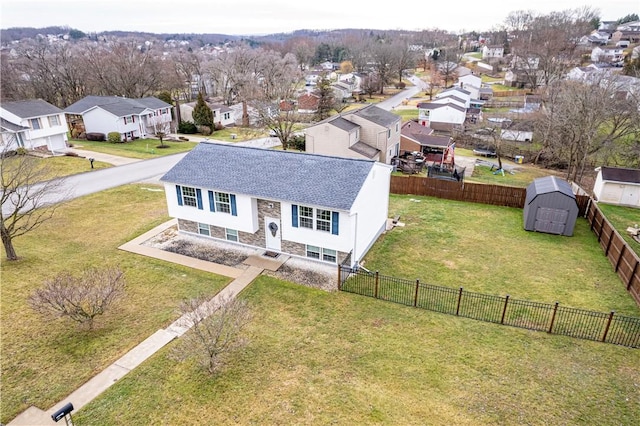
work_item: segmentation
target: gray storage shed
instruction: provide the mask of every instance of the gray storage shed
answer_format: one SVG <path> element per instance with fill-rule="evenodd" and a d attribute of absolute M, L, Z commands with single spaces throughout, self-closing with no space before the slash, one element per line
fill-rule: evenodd
<path fill-rule="evenodd" d="M 549 176 L 536 179 L 526 188 L 526 199 L 524 209 L 524 229 L 528 231 L 534 231 L 568 236 L 572 236 L 578 213 L 578 208 L 575 195 L 568 182 L 553 176 Z"/>

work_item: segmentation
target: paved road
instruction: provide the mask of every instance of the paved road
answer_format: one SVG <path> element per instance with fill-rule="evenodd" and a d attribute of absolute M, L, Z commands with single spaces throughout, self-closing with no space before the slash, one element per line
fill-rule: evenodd
<path fill-rule="evenodd" d="M 79 197 L 126 184 L 143 181 L 156 181 L 187 154 L 180 153 L 147 160 L 139 161 L 110 168 L 91 171 L 66 177 L 63 185 L 59 190 L 47 194 L 39 200 L 39 205 L 49 205 Z M 2 214 L 6 216 L 14 209 L 2 205 Z"/>
<path fill-rule="evenodd" d="M 408 78 L 414 85 L 395 95 L 375 105 L 388 111 L 391 110 L 402 103 L 403 101 L 412 97 L 425 90 L 425 83 L 416 76 L 412 76 Z"/>

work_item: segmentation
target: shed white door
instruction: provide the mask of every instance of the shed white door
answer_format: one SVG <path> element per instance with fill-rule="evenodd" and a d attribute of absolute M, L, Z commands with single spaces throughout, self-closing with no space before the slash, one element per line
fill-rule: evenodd
<path fill-rule="evenodd" d="M 536 218 L 534 228 L 535 231 L 555 234 L 563 234 L 567 221 L 569 212 L 567 210 L 538 207 L 536 214 Z"/>
<path fill-rule="evenodd" d="M 640 206 L 640 187 L 635 186 L 631 185 L 625 185 L 622 192 L 621 200 L 621 204 L 632 206 Z"/>
<path fill-rule="evenodd" d="M 265 228 L 265 233 L 266 247 L 268 250 L 281 251 L 281 231 L 280 220 L 276 218 L 266 217 L 264 218 Z"/>

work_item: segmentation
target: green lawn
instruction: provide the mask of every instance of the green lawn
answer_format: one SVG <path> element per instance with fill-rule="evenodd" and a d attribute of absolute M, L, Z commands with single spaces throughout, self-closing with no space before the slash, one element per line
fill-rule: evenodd
<path fill-rule="evenodd" d="M 254 319 L 248 332 L 249 346 L 230 357 L 228 367 L 216 376 L 210 377 L 193 364 L 176 362 L 169 355 L 174 343 L 154 356 L 73 416 L 76 425 L 225 424 L 449 425 L 544 425 L 555 424 L 634 425 L 640 423 L 639 370 L 640 351 L 616 346 L 495 325 L 439 314 L 345 293 L 328 293 L 262 276 L 242 293 L 253 309 Z"/>
<path fill-rule="evenodd" d="M 122 143 L 112 143 L 105 141 L 72 140 L 69 142 L 79 149 L 98 152 L 126 157 L 144 159 L 155 158 L 161 156 L 174 154 L 191 150 L 198 142 L 164 142 L 165 148 L 157 148 L 160 144 L 158 139 L 138 139 Z"/>
<path fill-rule="evenodd" d="M 502 159 L 503 165 L 515 167 L 512 172 L 506 171 L 503 176 L 502 173 L 493 174 L 498 170 L 495 167 L 492 171 L 490 166 L 476 165 L 472 176 L 464 179 L 468 182 L 488 184 L 519 187 L 525 188 L 537 178 L 548 176 L 554 174 L 551 170 L 545 169 L 529 165 L 516 164 L 512 161 L 506 159 Z M 497 165 L 498 163 L 497 158 L 483 158 Z"/>
<path fill-rule="evenodd" d="M 632 227 L 636 225 L 640 225 L 640 209 L 628 207 L 612 205 L 603 203 L 598 203 L 598 207 L 629 245 L 640 256 L 640 243 L 632 239 L 626 231 L 627 227 Z"/>
<path fill-rule="evenodd" d="M 579 217 L 572 237 L 524 231 L 523 226 L 523 210 L 519 209 L 453 201 L 429 197 L 390 195 L 389 217 L 399 216 L 405 226 L 395 228 L 381 237 L 364 259 L 366 268 L 383 274 L 412 280 L 419 279 L 425 283 L 457 288 L 461 286 L 469 291 L 503 296 L 509 294 L 512 298 L 548 303 L 559 301 L 561 305 L 606 312 L 613 310 L 621 314 L 640 316 L 640 310 L 614 272 L 584 218 Z"/>
<path fill-rule="evenodd" d="M 2 360 L 1 371 L 2 383 L 1 422 L 5 424 L 31 405 L 47 409 L 67 395 L 154 332 L 168 325 L 179 316 L 178 307 L 182 300 L 200 294 L 215 294 L 229 279 L 118 250 L 117 247 L 168 219 L 164 191 L 151 191 L 148 184 L 125 186 L 77 199 L 60 208 L 52 219 L 36 230 L 16 239 L 14 245 L 21 260 L 8 263 L 2 250 L 1 344 Z M 127 296 L 118 309 L 97 318 L 96 329 L 91 332 L 84 331 L 68 320 L 42 320 L 27 306 L 27 298 L 36 287 L 63 270 L 79 271 L 86 267 L 117 263 L 124 271 L 127 282 Z"/>

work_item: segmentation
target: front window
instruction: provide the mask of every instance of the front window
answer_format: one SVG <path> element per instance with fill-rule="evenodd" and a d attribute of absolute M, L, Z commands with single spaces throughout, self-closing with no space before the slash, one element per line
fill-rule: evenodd
<path fill-rule="evenodd" d="M 184 205 L 193 207 L 197 207 L 197 201 L 196 192 L 195 188 L 191 187 L 183 187 L 185 186 L 181 187 L 183 203 Z"/>
<path fill-rule="evenodd" d="M 125 124 L 129 124 L 134 122 L 133 117 L 134 116 L 126 116 L 128 117 L 124 117 L 124 120 Z"/>
<path fill-rule="evenodd" d="M 229 112 L 225 112 L 223 116 L 225 120 L 229 120 L 230 118 L 230 114 Z"/>
<path fill-rule="evenodd" d="M 238 231 L 233 229 L 226 229 L 226 240 L 231 241 L 238 242 Z"/>
<path fill-rule="evenodd" d="M 300 206 L 300 217 L 299 219 L 300 227 L 304 227 L 306 228 L 313 229 L 313 208 L 304 206 Z"/>
<path fill-rule="evenodd" d="M 200 223 L 198 223 L 198 230 L 199 234 L 203 235 L 210 236 L 210 229 L 208 224 Z"/>
<path fill-rule="evenodd" d="M 321 260 L 326 262 L 337 263 L 337 251 L 330 249 L 316 246 L 308 245 L 306 247 L 306 257 Z"/>
<path fill-rule="evenodd" d="M 41 126 L 40 119 L 38 118 L 33 118 L 35 119 L 30 119 L 29 121 L 31 129 L 36 130 L 38 130 L 42 128 Z"/>
<path fill-rule="evenodd" d="M 226 213 L 231 213 L 231 208 L 230 197 L 228 193 L 223 193 L 215 192 L 215 203 L 216 211 Z"/>
<path fill-rule="evenodd" d="M 318 209 L 316 219 L 316 229 L 322 231 L 331 232 L 331 211 Z"/>
<path fill-rule="evenodd" d="M 310 258 L 319 259 L 320 259 L 321 248 L 316 246 L 307 245 L 306 250 L 306 256 Z"/>
<path fill-rule="evenodd" d="M 53 115 L 48 117 L 49 126 L 51 127 L 58 126 L 60 125 L 60 121 L 58 116 L 57 115 Z"/>

